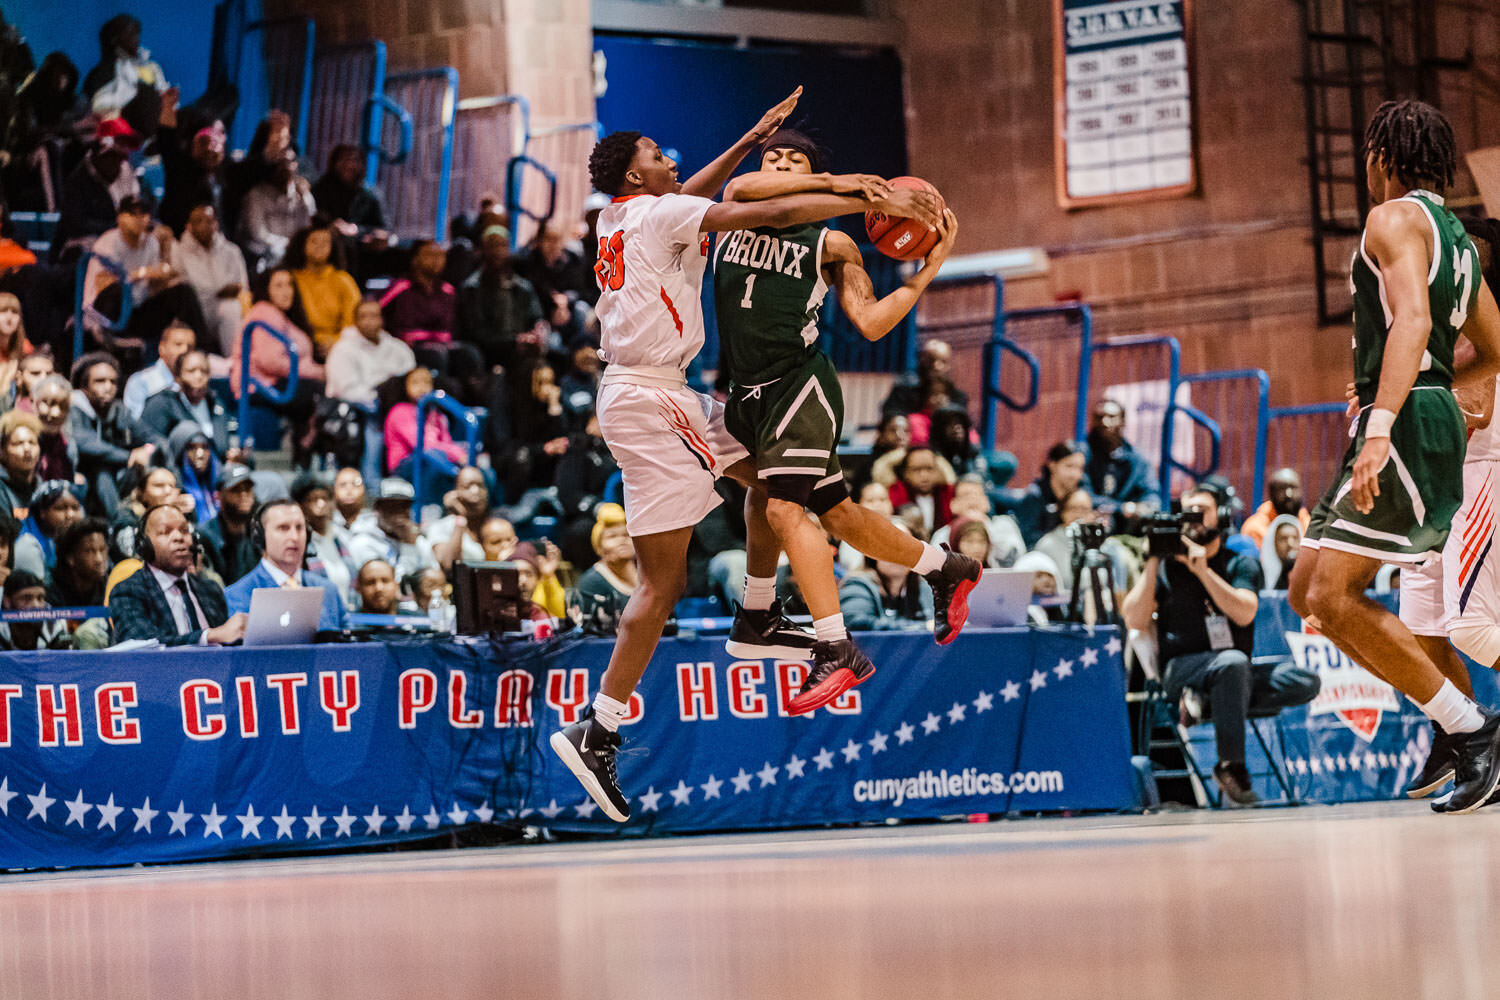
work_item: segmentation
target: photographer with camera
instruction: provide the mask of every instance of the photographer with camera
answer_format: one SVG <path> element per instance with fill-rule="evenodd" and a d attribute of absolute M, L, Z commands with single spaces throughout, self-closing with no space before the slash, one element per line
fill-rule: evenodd
<path fill-rule="evenodd" d="M 1126 627 L 1156 636 L 1162 684 L 1168 697 L 1180 703 L 1185 726 L 1201 721 L 1200 698 L 1206 697 L 1215 726 L 1219 760 L 1212 773 L 1230 799 L 1242 805 L 1258 802 L 1245 762 L 1245 724 L 1251 698 L 1253 632 L 1262 572 L 1256 560 L 1228 552 L 1221 537 L 1223 512 L 1213 491 L 1199 487 L 1181 497 L 1181 515 L 1159 514 L 1147 525 L 1148 557 L 1144 572 L 1124 600 L 1122 609 Z"/>

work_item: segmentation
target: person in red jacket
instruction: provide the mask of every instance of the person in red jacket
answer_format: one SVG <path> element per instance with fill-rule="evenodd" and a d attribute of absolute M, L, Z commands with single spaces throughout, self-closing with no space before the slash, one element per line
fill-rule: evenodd
<path fill-rule="evenodd" d="M 938 466 L 936 453 L 929 447 L 912 447 L 895 467 L 897 480 L 889 489 L 891 503 L 897 511 L 909 504 L 917 506 L 929 536 L 938 527 L 946 524 L 952 519 L 951 504 L 954 487 L 944 481 Z"/>

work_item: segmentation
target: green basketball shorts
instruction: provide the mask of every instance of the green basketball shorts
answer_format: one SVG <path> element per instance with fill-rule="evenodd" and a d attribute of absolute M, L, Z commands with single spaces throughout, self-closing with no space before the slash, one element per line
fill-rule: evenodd
<path fill-rule="evenodd" d="M 848 496 L 836 450 L 842 434 L 843 398 L 836 370 L 828 357 L 820 351 L 813 353 L 805 364 L 773 381 L 754 385 L 734 385 L 726 406 L 725 421 L 727 429 L 750 453 L 769 497 L 795 502 L 821 516 Z"/>

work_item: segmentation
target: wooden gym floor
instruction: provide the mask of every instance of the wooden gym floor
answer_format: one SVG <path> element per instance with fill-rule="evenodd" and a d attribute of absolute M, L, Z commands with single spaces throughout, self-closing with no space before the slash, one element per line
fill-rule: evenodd
<path fill-rule="evenodd" d="M 221 997 L 278 1000 L 366 998 L 860 998 L 994 997 L 1039 998 L 1492 998 L 1500 991 L 1500 808 L 1467 817 L 1432 816 L 1425 802 L 1374 805 L 871 829 L 351 856 L 0 878 L 0 997 L 30 1000 Z"/>

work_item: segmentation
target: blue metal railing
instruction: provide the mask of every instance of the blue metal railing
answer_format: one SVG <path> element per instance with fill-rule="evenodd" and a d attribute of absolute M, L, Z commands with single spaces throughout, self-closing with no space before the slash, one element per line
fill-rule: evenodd
<path fill-rule="evenodd" d="M 299 150 L 306 150 L 312 93 L 316 29 L 312 18 L 295 16 L 252 21 L 239 29 L 239 37 L 232 50 L 233 64 L 226 68 L 238 91 L 240 102 L 229 138 L 230 148 L 243 149 L 249 145 L 255 128 L 271 109 L 280 109 L 291 116 L 294 140 Z"/>
<path fill-rule="evenodd" d="M 1303 482 L 1305 497 L 1316 497 L 1332 483 L 1342 464 L 1343 454 L 1349 443 L 1346 404 L 1341 402 L 1296 406 L 1276 407 L 1269 409 L 1266 474 L 1278 468 L 1289 467 L 1297 471 Z"/>
<path fill-rule="evenodd" d="M 450 188 L 450 202 L 455 214 L 467 214 L 475 211 L 483 194 L 496 191 L 504 206 L 509 208 L 508 165 L 513 157 L 525 155 L 530 141 L 530 104 L 524 96 L 511 94 L 465 99 L 458 102 L 454 125 L 453 166 Z M 512 242 L 517 238 L 512 225 Z"/>
<path fill-rule="evenodd" d="M 521 246 L 533 233 L 522 233 L 522 221 L 529 221 L 538 228 L 559 214 L 569 221 L 582 218 L 584 203 L 591 189 L 585 168 L 589 151 L 602 133 L 602 125 L 597 121 L 569 124 L 529 133 L 529 118 L 527 144 L 516 159 L 521 163 L 507 163 L 506 206 L 512 220 L 512 242 Z M 524 170 L 531 167 L 546 185 L 545 210 L 539 210 L 540 201 L 531 195 Z"/>
<path fill-rule="evenodd" d="M 238 408 L 239 430 L 242 446 L 251 439 L 251 396 L 258 393 L 268 403 L 275 406 L 285 405 L 294 397 L 299 377 L 299 357 L 295 343 L 286 335 L 263 321 L 255 320 L 245 325 L 240 339 L 240 390 Z M 264 331 L 282 344 L 286 348 L 290 363 L 288 376 L 284 386 L 279 390 L 262 382 L 250 374 L 250 357 L 253 335 L 256 330 Z"/>
<path fill-rule="evenodd" d="M 1229 427 L 1237 444 L 1245 426 L 1247 414 L 1240 412 L 1222 415 L 1234 421 L 1222 423 L 1193 404 L 1179 402 L 1175 390 L 1168 405 L 1163 427 L 1163 459 L 1161 469 L 1162 497 L 1170 497 L 1172 471 L 1181 471 L 1195 479 L 1201 479 L 1220 470 L 1223 463 L 1225 428 Z M 1263 491 L 1269 415 L 1269 376 L 1259 368 L 1182 375 L 1178 384 L 1188 386 L 1241 382 L 1248 383 L 1255 394 L 1255 403 L 1252 456 L 1247 463 L 1238 446 L 1232 449 L 1236 462 L 1226 473 L 1247 506 L 1258 503 Z M 1177 460 L 1171 449 L 1177 413 L 1185 415 L 1209 433 L 1211 457 L 1207 465 L 1195 467 Z M 1248 485 L 1249 496 L 1243 492 Z"/>
<path fill-rule="evenodd" d="M 392 75 L 387 79 L 380 105 L 388 113 L 396 114 L 401 129 L 400 146 L 393 152 L 386 145 L 383 132 L 377 133 L 381 148 L 380 183 L 392 228 L 406 237 L 446 239 L 459 73 L 449 66 Z"/>
<path fill-rule="evenodd" d="M 389 113 L 400 121 L 401 116 L 384 101 L 387 54 L 384 42 L 372 41 L 350 45 L 319 46 L 315 51 L 312 84 L 312 100 L 309 109 L 306 152 L 316 168 L 323 169 L 333 149 L 340 144 L 355 144 L 364 151 L 366 162 L 365 183 L 372 186 L 376 181 L 380 159 L 380 138 L 384 116 Z M 402 134 L 410 134 L 408 125 Z"/>
<path fill-rule="evenodd" d="M 422 397 L 416 404 L 416 436 L 412 459 L 412 476 L 415 495 L 414 508 L 419 514 L 426 501 L 424 472 L 427 413 L 432 406 L 436 406 L 462 427 L 468 448 L 468 464 L 473 464 L 481 447 L 482 425 L 484 410 L 465 407 L 440 389 Z"/>
<path fill-rule="evenodd" d="M 1092 348 L 1092 313 L 1088 305 L 1080 302 L 1052 306 L 1010 310 L 999 308 L 1004 284 L 996 275 L 996 313 L 994 330 L 986 347 L 981 436 L 986 450 L 994 447 L 994 425 L 992 402 L 998 402 L 1020 412 L 1036 408 L 1040 393 L 1043 374 L 1041 364 L 1035 354 L 1009 336 L 1008 327 L 1013 320 L 1047 317 L 1076 317 L 1079 325 L 1079 348 L 1076 403 L 1074 407 L 1073 438 L 1082 440 L 1086 431 L 1087 404 Z M 1001 390 L 1004 371 L 1004 356 L 1013 355 L 1024 364 L 1030 376 L 1029 388 L 1023 405 Z"/>
<path fill-rule="evenodd" d="M 88 319 L 94 320 L 105 334 L 122 334 L 127 327 L 133 307 L 133 290 L 127 269 L 110 258 L 90 252 L 84 252 L 78 259 L 75 269 L 74 326 L 73 359 L 77 359 L 84 354 L 85 330 Z M 114 275 L 121 285 L 121 303 L 119 316 L 112 320 L 91 307 L 85 308 L 87 271 L 90 261 L 97 261 L 100 267 Z M 145 238 L 155 238 L 148 234 Z"/>

